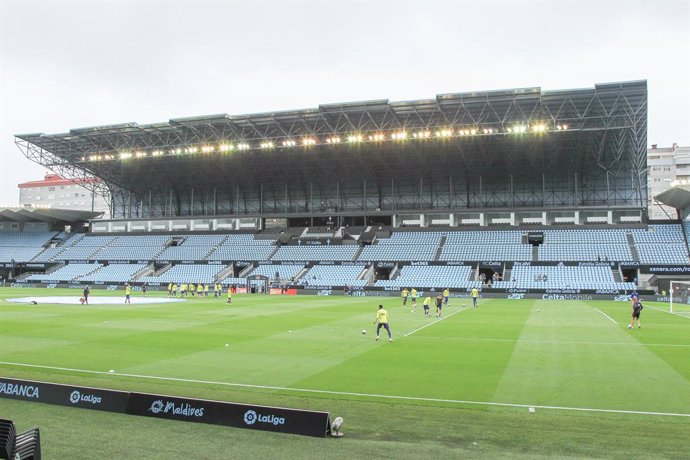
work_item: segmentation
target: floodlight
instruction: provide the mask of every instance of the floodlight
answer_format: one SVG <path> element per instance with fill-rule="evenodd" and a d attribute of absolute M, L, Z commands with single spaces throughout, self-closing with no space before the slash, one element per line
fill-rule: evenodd
<path fill-rule="evenodd" d="M 219 150 L 222 152 L 226 152 L 233 149 L 233 146 L 230 144 L 220 144 L 219 146 Z"/>
<path fill-rule="evenodd" d="M 363 140 L 363 136 L 357 134 L 347 135 L 347 141 L 352 143 L 356 142 L 360 142 Z"/>
<path fill-rule="evenodd" d="M 250 147 L 251 146 L 247 143 L 239 143 L 237 146 L 238 150 L 248 150 Z"/>
<path fill-rule="evenodd" d="M 568 125 L 564 124 L 563 126 L 562 124 L 562 129 L 565 130 L 569 129 L 568 128 Z"/>
<path fill-rule="evenodd" d="M 265 149 L 272 148 L 274 147 L 274 143 L 271 141 L 265 141 L 260 144 L 260 148 Z"/>

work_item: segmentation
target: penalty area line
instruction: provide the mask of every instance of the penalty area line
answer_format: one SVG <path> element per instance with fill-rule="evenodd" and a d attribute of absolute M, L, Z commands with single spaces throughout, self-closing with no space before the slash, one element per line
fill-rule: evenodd
<path fill-rule="evenodd" d="M 427 327 L 431 326 L 456 314 L 466 310 L 470 308 L 469 307 L 465 307 L 458 310 L 446 316 L 440 318 L 434 321 L 414 330 L 404 335 L 403 337 L 407 337 Z"/>
<path fill-rule="evenodd" d="M 350 396 L 367 398 L 440 403 L 518 408 L 528 408 L 569 411 L 639 415 L 645 415 L 675 417 L 690 417 L 690 413 L 680 413 L 610 409 L 541 405 L 462 400 L 405 396 L 336 391 L 328 390 L 306 389 L 261 385 L 234 383 L 180 378 L 153 376 L 114 372 L 98 371 L 29 364 L 9 362 L 0 362 L 0 365 L 6 365 L 66 371 L 91 374 L 123 376 L 143 379 L 180 382 L 198 384 L 273 390 L 304 393 L 322 394 L 340 396 Z"/>
<path fill-rule="evenodd" d="M 594 308 L 594 309 L 603 315 L 615 324 L 618 324 L 617 321 L 616 321 L 604 312 L 602 311 L 598 308 Z"/>
<path fill-rule="evenodd" d="M 655 310 L 666 313 L 681 317 L 683 318 L 690 319 L 690 316 L 688 316 L 678 313 L 669 311 L 656 307 L 649 305 L 647 305 L 646 308 L 654 309 Z"/>

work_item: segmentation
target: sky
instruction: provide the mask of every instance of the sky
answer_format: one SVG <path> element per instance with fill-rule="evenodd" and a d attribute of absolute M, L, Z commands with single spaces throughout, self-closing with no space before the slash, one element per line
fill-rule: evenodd
<path fill-rule="evenodd" d="M 647 79 L 649 95 L 648 143 L 661 146 L 690 145 L 690 13 L 689 0 L 517 0 L 513 1 L 335 0 L 236 1 L 204 0 L 109 0 L 0 0 L 0 206 L 18 203 L 18 183 L 42 178 L 48 170 L 26 159 L 14 143 L 14 134 L 43 132 L 49 134 L 65 132 L 69 129 L 127 122 L 150 123 L 181 117 L 223 113 L 240 114 L 316 107 L 320 104 L 377 99 L 394 101 L 433 98 L 436 94 L 539 86 L 544 90 L 594 87 L 595 83 Z"/>

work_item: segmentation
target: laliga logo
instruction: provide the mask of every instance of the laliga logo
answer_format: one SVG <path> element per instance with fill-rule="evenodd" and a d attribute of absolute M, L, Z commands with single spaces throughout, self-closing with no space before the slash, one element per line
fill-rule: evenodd
<path fill-rule="evenodd" d="M 162 400 L 158 400 L 153 402 L 151 408 L 148 410 L 152 412 L 152 413 L 157 414 L 161 412 L 163 408 L 163 402 Z"/>
<path fill-rule="evenodd" d="M 256 422 L 257 418 L 257 416 L 256 412 L 252 410 L 248 410 L 244 415 L 244 422 L 248 425 L 252 425 Z"/>
<path fill-rule="evenodd" d="M 272 415 L 266 415 L 258 414 L 253 410 L 248 410 L 244 415 L 244 420 L 245 424 L 249 425 L 253 425 L 257 422 L 271 424 L 275 426 L 281 425 L 285 425 L 285 418 Z"/>
<path fill-rule="evenodd" d="M 76 404 L 80 402 L 84 402 L 89 403 L 96 405 L 102 403 L 102 398 L 98 396 L 94 395 L 81 394 L 78 390 L 74 390 L 70 395 L 69 399 L 72 404 Z"/>

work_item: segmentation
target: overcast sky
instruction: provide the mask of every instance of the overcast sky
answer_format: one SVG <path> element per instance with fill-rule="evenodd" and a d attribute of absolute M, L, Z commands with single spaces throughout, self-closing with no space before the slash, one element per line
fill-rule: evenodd
<path fill-rule="evenodd" d="M 440 93 L 539 86 L 545 90 L 592 87 L 595 83 L 647 79 L 649 92 L 648 143 L 690 145 L 690 9 L 688 0 L 510 1 L 369 1 L 201 1 L 197 0 L 67 1 L 0 0 L 0 205 L 18 203 L 18 183 L 42 178 L 46 170 L 24 158 L 14 143 L 14 134 L 35 132 L 56 133 L 75 128 L 125 122 L 151 123 L 178 117 L 223 113 L 236 114 L 315 107 L 319 104 L 372 99 L 406 100 L 432 97 Z"/>

